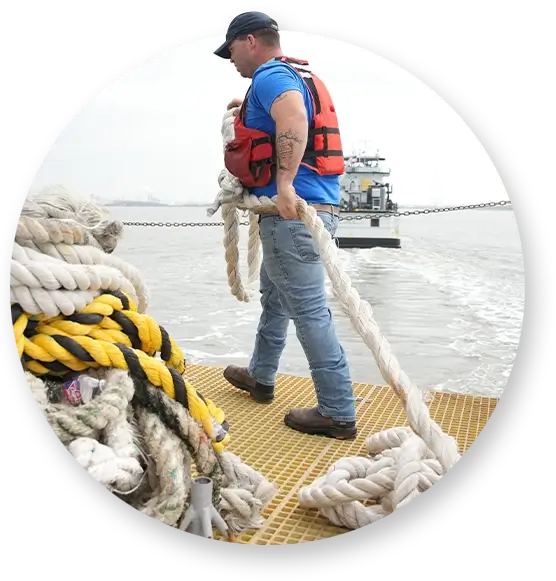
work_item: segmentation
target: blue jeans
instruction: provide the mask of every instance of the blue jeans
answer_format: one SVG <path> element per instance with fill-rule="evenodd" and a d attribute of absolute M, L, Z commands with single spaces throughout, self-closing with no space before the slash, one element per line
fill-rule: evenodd
<path fill-rule="evenodd" d="M 337 338 L 331 312 L 328 306 L 324 282 L 325 270 L 320 258 L 318 248 L 306 226 L 299 220 L 286 220 L 278 216 L 265 216 L 260 219 L 260 233 L 263 255 L 260 277 L 260 285 L 262 312 L 259 323 L 253 352 L 249 367 L 250 375 L 262 384 L 274 386 L 280 358 L 285 345 L 289 320 L 293 318 L 297 336 L 306 355 L 315 387 L 319 413 L 338 421 L 355 421 L 355 407 L 349 368 L 344 350 Z M 338 217 L 326 212 L 318 212 L 331 236 L 335 233 L 339 222 Z"/>

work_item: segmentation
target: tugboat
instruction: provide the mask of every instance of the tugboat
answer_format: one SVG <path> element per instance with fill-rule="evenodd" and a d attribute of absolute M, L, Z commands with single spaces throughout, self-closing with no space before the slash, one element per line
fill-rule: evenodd
<path fill-rule="evenodd" d="M 340 221 L 335 238 L 339 248 L 371 248 L 376 247 L 401 248 L 401 239 L 399 233 L 399 218 L 390 214 L 397 212 L 398 204 L 391 199 L 393 186 L 384 180 L 390 176 L 390 170 L 381 163 L 386 159 L 380 156 L 379 150 L 373 155 L 367 154 L 365 150 L 361 150 L 349 156 L 345 156 L 345 170 L 340 181 L 341 192 L 340 213 Z M 370 213 L 373 217 L 364 217 Z"/>

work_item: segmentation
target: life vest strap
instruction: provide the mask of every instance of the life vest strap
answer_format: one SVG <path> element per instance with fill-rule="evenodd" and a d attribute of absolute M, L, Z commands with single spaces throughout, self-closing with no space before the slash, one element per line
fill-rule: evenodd
<path fill-rule="evenodd" d="M 254 147 L 267 143 L 273 143 L 273 139 L 271 135 L 267 136 L 254 139 L 253 138 L 252 145 Z"/>
<path fill-rule="evenodd" d="M 310 129 L 308 133 L 308 140 L 307 151 L 312 153 L 315 149 L 314 144 L 316 135 L 323 135 L 323 147 L 320 153 L 323 157 L 327 157 L 330 155 L 337 155 L 335 154 L 330 154 L 329 151 L 335 151 L 327 149 L 329 148 L 328 135 L 331 134 L 340 134 L 339 128 L 332 128 L 324 126 L 316 129 Z"/>
<path fill-rule="evenodd" d="M 325 126 L 320 128 L 314 129 L 310 129 L 309 132 L 310 135 L 329 134 L 340 134 L 340 132 L 339 128 L 334 128 L 326 127 Z"/>
<path fill-rule="evenodd" d="M 263 172 L 267 166 L 269 161 L 274 161 L 268 158 L 267 158 L 256 161 L 250 161 L 250 172 L 253 179 L 256 184 L 258 182 Z M 273 163 L 270 167 L 270 180 L 274 179 L 276 175 L 276 168 Z"/>
<path fill-rule="evenodd" d="M 310 159 L 318 157 L 326 157 L 343 156 L 343 150 L 322 150 L 317 152 L 315 151 L 306 151 L 302 159 Z"/>
<path fill-rule="evenodd" d="M 320 100 L 318 92 L 316 86 L 312 77 L 302 77 L 302 78 L 306 84 L 310 91 L 314 100 L 315 108 L 314 116 L 320 114 L 322 109 Z"/>

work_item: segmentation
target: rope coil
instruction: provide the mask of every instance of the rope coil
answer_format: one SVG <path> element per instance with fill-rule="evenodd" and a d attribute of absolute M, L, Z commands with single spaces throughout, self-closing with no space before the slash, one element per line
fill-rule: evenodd
<path fill-rule="evenodd" d="M 184 377 L 185 361 L 182 351 L 165 329 L 146 313 L 148 298 L 147 290 L 136 268 L 111 255 L 122 232 L 122 223 L 110 221 L 95 204 L 74 198 L 62 187 L 29 198 L 24 205 L 14 240 L 10 289 L 12 322 L 16 346 L 31 390 L 53 430 L 77 460 L 97 481 L 137 509 L 169 525 L 178 527 L 186 512 L 190 497 L 192 469 L 213 479 L 213 504 L 221 513 L 233 534 L 262 526 L 261 512 L 277 489 L 263 477 L 224 450 L 229 443 L 228 425 L 223 411 L 197 391 Z M 62 382 L 72 380 L 83 373 L 103 381 L 104 389 L 85 404 L 81 399 L 75 406 L 62 397 L 58 402 L 54 396 Z M 239 483 L 238 474 L 249 475 Z"/>
<path fill-rule="evenodd" d="M 166 395 L 184 405 L 201 424 L 213 441 L 217 451 L 221 451 L 229 442 L 229 436 L 221 427 L 225 420 L 223 412 L 215 406 L 212 401 L 201 396 L 182 376 L 185 366 L 183 354 L 175 342 L 162 327 L 147 315 L 137 313 L 136 306 L 124 293 L 105 291 L 84 309 L 76 313 L 67 320 L 62 316 L 49 319 L 42 317 L 30 317 L 17 305 L 12 305 L 12 319 L 18 352 L 25 368 L 38 376 L 56 377 L 65 380 L 74 373 L 101 367 L 113 367 L 129 371 L 132 377 L 149 382 L 163 390 Z M 162 361 L 154 358 L 157 353 L 161 355 Z"/>
<path fill-rule="evenodd" d="M 347 486 L 348 480 L 344 472 L 336 474 L 334 468 L 329 475 L 300 490 L 298 498 L 301 507 L 318 507 L 332 522 L 353 528 L 377 519 L 419 495 L 431 483 L 448 470 L 461 458 L 455 438 L 443 433 L 439 425 L 431 419 L 424 394 L 413 384 L 392 352 L 388 341 L 382 335 L 374 318 L 371 305 L 361 298 L 342 266 L 338 249 L 314 208 L 300 198 L 296 199 L 297 214 L 310 231 L 332 284 L 333 292 L 358 333 L 370 350 L 386 383 L 393 388 L 403 404 L 413 436 L 396 448 L 390 448 L 388 462 L 375 464 L 371 458 L 365 458 L 366 473 L 357 472 L 356 484 L 365 492 L 357 493 L 353 499 L 340 491 L 353 490 L 353 485 Z M 248 300 L 238 272 L 238 210 L 276 213 L 277 197 L 258 197 L 244 190 L 238 180 L 224 169 L 219 176 L 220 190 L 207 214 L 212 216 L 220 207 L 225 222 L 225 243 L 229 286 L 238 300 Z M 376 496 L 376 485 L 387 497 L 382 507 L 364 512 L 356 503 L 358 494 Z M 223 118 L 222 135 L 224 145 L 234 138 L 234 117 L 239 109 L 227 111 Z M 389 442 L 389 438 L 407 438 L 407 432 L 384 432 L 375 437 Z M 250 238 L 248 262 L 258 255 L 252 250 L 256 243 L 260 247 L 260 241 Z M 434 460 L 436 463 L 432 469 L 425 461 Z M 408 470 L 415 470 L 410 477 Z M 387 490 L 395 495 L 386 495 Z"/>

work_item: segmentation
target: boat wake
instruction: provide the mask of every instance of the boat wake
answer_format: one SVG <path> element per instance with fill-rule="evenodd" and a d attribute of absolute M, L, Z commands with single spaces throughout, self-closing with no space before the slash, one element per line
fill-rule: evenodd
<path fill-rule="evenodd" d="M 365 292 L 388 339 L 387 327 L 398 328 L 392 339 L 405 336 L 405 343 L 433 360 L 438 345 L 422 343 L 431 338 L 466 362 L 444 378 L 428 387 L 433 389 L 497 397 L 501 394 L 508 380 L 520 340 L 524 303 L 522 270 L 500 257 L 491 256 L 486 259 L 469 253 L 414 249 L 408 244 L 407 249 L 391 250 L 380 248 L 343 253 L 343 266 L 362 296 Z M 399 359 L 405 355 L 393 347 Z M 386 305 L 391 305 L 384 323 Z M 430 304 L 430 315 L 422 310 Z M 439 331 L 438 324 L 444 324 L 446 328 Z M 417 303 L 422 311 L 415 313 Z"/>

